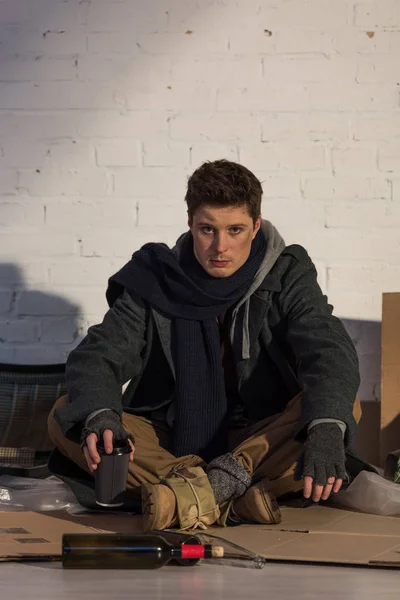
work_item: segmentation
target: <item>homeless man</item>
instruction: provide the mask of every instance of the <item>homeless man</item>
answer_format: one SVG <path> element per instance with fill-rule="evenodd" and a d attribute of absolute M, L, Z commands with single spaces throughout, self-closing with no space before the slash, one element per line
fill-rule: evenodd
<path fill-rule="evenodd" d="M 261 219 L 262 185 L 253 173 L 243 166 L 223 159 L 201 165 L 188 180 L 186 198 L 189 230 L 179 238 L 174 248 L 158 243 L 145 244 L 120 271 L 110 278 L 107 291 L 109 308 L 101 324 L 90 327 L 85 338 L 69 356 L 66 368 L 67 395 L 59 399 L 49 417 L 49 434 L 58 449 L 87 472 L 94 473 L 100 461 L 96 442 L 103 440 L 106 452 L 112 452 L 113 440 L 129 440 L 131 451 L 127 488 L 141 498 L 144 530 L 178 527 L 182 529 L 242 523 L 279 523 L 281 516 L 277 501 L 284 495 L 301 491 L 306 499 L 325 500 L 340 489 L 346 474 L 346 450 L 351 446 L 356 429 L 359 374 L 357 353 L 341 321 L 332 314 L 332 308 L 318 286 L 316 269 L 303 246 L 286 244 L 271 222 Z"/>

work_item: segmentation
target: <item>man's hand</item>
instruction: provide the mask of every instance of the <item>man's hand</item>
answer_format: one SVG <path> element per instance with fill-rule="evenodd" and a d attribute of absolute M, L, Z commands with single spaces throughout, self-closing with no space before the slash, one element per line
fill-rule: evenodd
<path fill-rule="evenodd" d="M 345 464 L 345 452 L 343 438 L 340 427 L 335 423 L 319 423 L 310 429 L 306 440 L 304 444 L 304 451 L 302 471 L 302 476 L 304 479 L 304 497 L 308 499 L 312 496 L 314 502 L 328 499 L 332 491 L 336 494 L 340 489 L 344 479 L 347 479 Z"/>
<path fill-rule="evenodd" d="M 344 480 L 342 479 L 332 477 L 328 479 L 326 484 L 324 485 L 315 484 L 313 489 L 314 479 L 307 475 L 304 479 L 304 498 L 308 499 L 312 496 L 313 502 L 319 502 L 320 499 L 327 500 L 332 492 L 337 493 L 340 489 Z"/>
<path fill-rule="evenodd" d="M 131 447 L 130 460 L 132 463 L 135 450 L 133 434 L 130 434 L 123 428 L 121 420 L 118 414 L 113 410 L 107 410 L 96 415 L 88 421 L 85 428 L 83 428 L 81 438 L 81 445 L 86 461 L 91 472 L 94 472 L 101 461 L 101 458 L 98 452 L 97 447 L 98 440 L 102 439 L 106 453 L 111 454 L 113 450 L 113 441 L 118 439 L 118 443 L 128 441 Z"/>
<path fill-rule="evenodd" d="M 96 433 L 91 433 L 86 438 L 86 443 L 83 447 L 83 451 L 86 461 L 91 472 L 94 472 L 101 461 L 101 458 L 97 450 L 97 443 L 98 439 Z M 112 430 L 108 429 L 103 432 L 103 441 L 105 450 L 107 454 L 111 454 L 113 450 L 113 435 Z M 132 450 L 130 454 L 130 460 L 132 463 L 134 457 L 135 447 L 131 440 L 127 439 L 130 445 Z"/>

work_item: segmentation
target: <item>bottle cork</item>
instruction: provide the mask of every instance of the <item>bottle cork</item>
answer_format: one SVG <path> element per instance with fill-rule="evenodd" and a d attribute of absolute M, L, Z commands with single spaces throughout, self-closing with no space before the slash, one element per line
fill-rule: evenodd
<path fill-rule="evenodd" d="M 211 549 L 211 556 L 215 558 L 222 558 L 224 555 L 224 548 L 221 546 L 213 546 Z"/>

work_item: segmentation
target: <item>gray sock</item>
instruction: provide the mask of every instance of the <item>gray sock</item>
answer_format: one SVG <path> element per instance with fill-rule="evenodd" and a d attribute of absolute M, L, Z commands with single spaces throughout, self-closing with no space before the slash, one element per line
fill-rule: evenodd
<path fill-rule="evenodd" d="M 220 504 L 232 498 L 236 498 L 244 494 L 251 484 L 251 476 L 233 456 L 230 452 L 224 455 L 214 458 L 208 465 L 206 470 L 208 478 L 216 500 L 216 504 Z"/>

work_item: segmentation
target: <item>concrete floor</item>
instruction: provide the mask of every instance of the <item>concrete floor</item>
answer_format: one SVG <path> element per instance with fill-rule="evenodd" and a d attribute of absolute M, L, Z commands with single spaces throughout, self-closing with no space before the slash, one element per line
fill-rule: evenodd
<path fill-rule="evenodd" d="M 242 600 L 257 598 L 276 600 L 290 599 L 299 600 L 334 600 L 398 600 L 400 596 L 400 572 L 388 570 L 280 564 L 270 564 L 261 570 L 204 564 L 193 567 L 166 567 L 153 571 L 81 571 L 63 570 L 59 563 L 22 564 L 2 563 L 0 569 L 1 598 L 11 597 L 15 600 L 69 600 L 77 598 L 88 600 L 146 600 L 150 599 L 175 600 L 217 600 L 221 599 Z"/>

